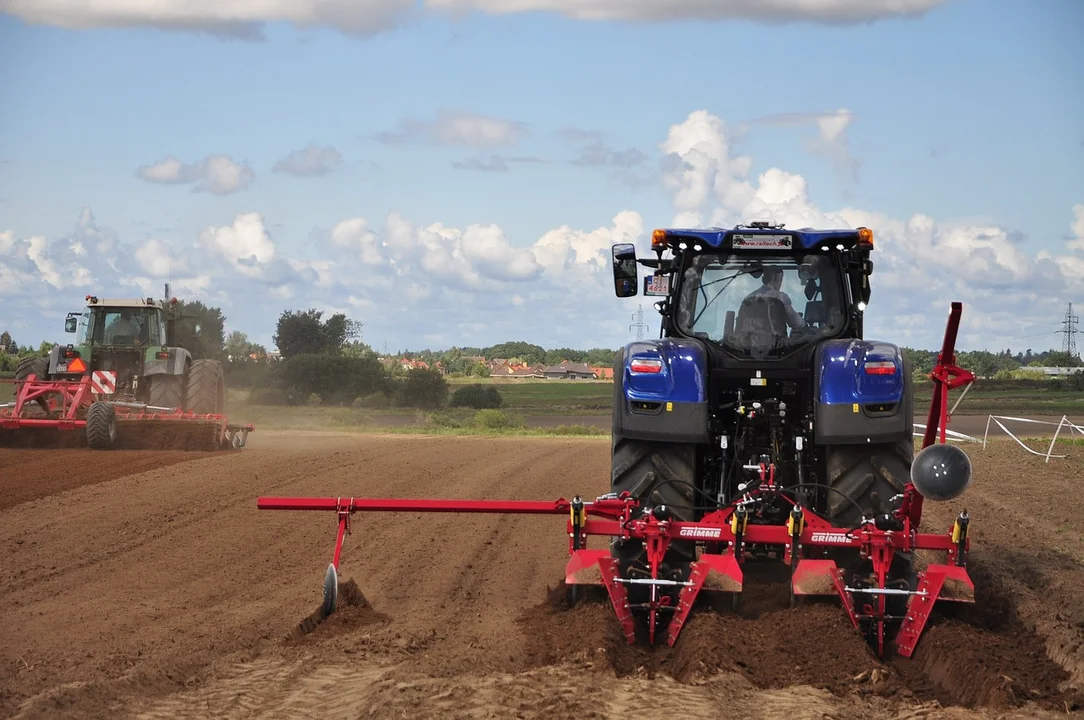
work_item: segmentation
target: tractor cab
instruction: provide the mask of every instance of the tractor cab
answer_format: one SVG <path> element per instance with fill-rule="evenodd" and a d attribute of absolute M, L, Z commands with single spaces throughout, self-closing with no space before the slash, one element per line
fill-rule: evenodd
<path fill-rule="evenodd" d="M 87 294 L 85 307 L 81 313 L 69 313 L 65 320 L 65 331 L 75 336 L 71 344 L 54 348 L 49 364 L 49 374 L 60 377 L 74 377 L 88 371 L 108 372 L 115 383 L 114 398 L 174 406 L 180 402 L 178 392 L 183 392 L 184 378 L 192 357 L 184 348 L 173 346 L 176 299 L 165 301 L 150 298 L 101 298 Z M 158 385 L 161 391 L 155 391 L 153 385 Z"/>
<path fill-rule="evenodd" d="M 651 240 L 656 259 L 636 259 L 634 244 L 618 244 L 613 247 L 613 270 L 617 297 L 635 296 L 639 290 L 639 264 L 655 270 L 644 282 L 644 295 L 662 297 L 655 307 L 663 317 L 663 337 L 696 338 L 708 344 L 710 353 L 727 366 L 746 361 L 781 361 L 830 338 L 862 338 L 862 314 L 869 300 L 870 251 L 873 245 L 872 232 L 865 228 L 838 231 L 784 230 L 782 225 L 755 223 L 730 230 L 714 228 L 709 230 L 655 229 Z M 805 361 L 810 353 L 800 353 Z"/>
<path fill-rule="evenodd" d="M 95 298 L 88 298 L 88 304 L 81 315 L 69 314 L 65 324 L 65 331 L 76 333 L 76 340 L 79 345 L 133 348 L 146 347 L 165 344 L 165 328 L 162 310 L 159 304 L 136 300 L 99 301 Z"/>

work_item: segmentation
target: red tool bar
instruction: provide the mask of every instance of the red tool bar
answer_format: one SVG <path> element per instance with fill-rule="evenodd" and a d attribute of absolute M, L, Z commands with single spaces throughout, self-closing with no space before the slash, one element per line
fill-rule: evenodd
<path fill-rule="evenodd" d="M 318 510 L 333 511 L 341 509 L 354 511 L 415 512 L 462 512 L 508 514 L 559 514 L 568 512 L 572 503 L 562 498 L 556 501 L 503 501 L 440 499 L 408 499 L 329 497 L 259 497 L 257 505 L 258 509 L 279 510 Z"/>
<path fill-rule="evenodd" d="M 57 419 L 43 418 L 29 418 L 5 416 L 0 417 L 0 427 L 7 429 L 16 429 L 24 427 L 50 427 L 62 429 L 72 429 L 85 427 L 86 423 L 85 419 L 73 419 L 61 418 Z"/>

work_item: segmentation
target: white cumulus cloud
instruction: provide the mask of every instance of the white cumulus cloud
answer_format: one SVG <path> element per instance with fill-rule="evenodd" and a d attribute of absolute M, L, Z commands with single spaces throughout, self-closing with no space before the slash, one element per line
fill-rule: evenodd
<path fill-rule="evenodd" d="M 868 226 L 875 231 L 873 298 L 867 317 L 867 331 L 882 334 L 887 339 L 933 347 L 952 299 L 965 302 L 964 342 L 987 343 L 999 337 L 1022 336 L 1026 328 L 1043 324 L 1075 293 L 1084 293 L 1084 257 L 1068 253 L 1076 246 L 1067 242 L 1066 254 L 1026 253 L 1007 228 L 939 220 L 920 214 L 903 220 L 854 208 L 826 210 L 813 203 L 804 177 L 774 167 L 751 179 L 747 158 L 732 158 L 726 127 L 720 118 L 698 110 L 672 127 L 662 149 L 669 154 L 667 185 L 674 191 L 674 225 L 730 225 L 759 219 L 784 223 L 789 227 L 830 228 Z M 899 315 L 925 316 L 926 324 L 899 328 L 894 321 Z"/>
<path fill-rule="evenodd" d="M 465 346 L 525 338 L 550 346 L 617 345 L 629 339 L 628 320 L 638 304 L 615 299 L 610 281 L 610 246 L 630 241 L 647 253 L 649 229 L 640 213 L 630 207 L 591 229 L 559 224 L 535 237 L 514 236 L 498 225 L 482 223 L 456 227 L 440 222 L 418 222 L 394 211 L 373 219 L 346 212 L 329 219 L 329 231 L 304 238 L 291 237 L 289 229 L 270 231 L 276 220 L 261 212 L 242 212 L 179 238 L 120 238 L 84 208 L 70 233 L 57 239 L 0 230 L 0 292 L 7 317 L 51 328 L 56 316 L 39 301 L 62 296 L 77 304 L 83 293 L 158 295 L 163 278 L 171 276 L 175 295 L 221 305 L 232 327 L 269 344 L 275 318 L 284 308 L 344 307 L 365 323 L 366 341 L 416 348 L 427 335 Z M 791 228 L 871 227 L 875 233 L 873 300 L 867 315 L 867 336 L 930 349 L 939 343 L 950 300 L 965 302 L 961 347 L 1021 348 L 1019 340 L 1062 315 L 1066 303 L 1084 296 L 1084 203 L 1066 209 L 1064 244 L 1039 253 L 1012 228 L 917 214 L 900 218 L 856 207 L 822 208 L 815 203 L 806 178 L 778 166 L 754 174 L 752 159 L 733 151 L 733 127 L 708 111 L 698 110 L 660 131 L 664 186 L 672 195 L 674 226 L 728 226 L 753 220 L 780 222 Z"/>
<path fill-rule="evenodd" d="M 273 166 L 272 171 L 276 173 L 288 174 L 299 177 L 311 177 L 325 175 L 337 168 L 342 162 L 342 154 L 333 146 L 322 147 L 312 144 L 304 148 L 295 151 L 280 160 Z"/>
<path fill-rule="evenodd" d="M 459 16 L 476 11 L 492 14 L 551 12 L 579 21 L 622 20 L 649 22 L 680 20 L 749 20 L 771 23 L 805 21 L 833 24 L 863 22 L 884 18 L 918 16 L 941 4 L 945 0 L 671 0 L 663 3 L 658 0 L 299 0 L 94 0 L 0 0 L 0 11 L 30 22 L 76 29 L 98 27 L 153 27 L 166 30 L 209 33 L 261 41 L 265 23 L 283 21 L 299 27 L 329 27 L 356 36 L 368 36 L 402 25 L 405 21 L 426 14 Z"/>
<path fill-rule="evenodd" d="M 1069 243 L 1069 247 L 1075 250 L 1084 251 L 1084 203 L 1078 203 L 1073 206 L 1074 219 L 1070 226 L 1072 237 Z"/>
<path fill-rule="evenodd" d="M 387 144 L 405 144 L 412 143 L 483 148 L 515 146 L 526 133 L 526 125 L 521 122 L 481 115 L 448 110 L 441 110 L 434 119 L 403 118 L 395 129 L 379 133 L 376 138 Z"/>
<path fill-rule="evenodd" d="M 242 274 L 251 277 L 260 277 L 277 258 L 277 253 L 275 245 L 269 236 L 260 213 L 250 212 L 237 215 L 233 223 L 227 226 L 209 226 L 200 232 L 197 243 L 200 248 L 227 262 L 236 270 Z"/>
<path fill-rule="evenodd" d="M 807 142 L 807 147 L 810 152 L 823 156 L 833 165 L 838 172 L 853 181 L 857 182 L 860 162 L 852 153 L 849 140 L 848 129 L 856 119 L 854 113 L 845 107 L 829 112 L 807 113 L 786 113 L 762 117 L 753 120 L 752 124 L 783 126 L 816 126 L 817 134 Z"/>
<path fill-rule="evenodd" d="M 139 177 L 148 182 L 160 184 L 181 184 L 192 185 L 192 192 L 207 192 L 218 195 L 227 195 L 245 190 L 256 179 L 253 170 L 246 164 L 237 163 L 229 155 L 210 155 L 195 163 L 186 164 L 171 155 L 151 165 L 141 166 L 138 170 Z"/>
<path fill-rule="evenodd" d="M 647 21 L 690 20 L 722 20 L 735 19 L 777 22 L 806 20 L 829 23 L 860 22 L 895 16 L 919 15 L 941 4 L 943 0 L 671 0 L 667 3 L 656 0 L 427 0 L 426 6 L 463 12 L 474 10 L 497 14 L 549 11 L 577 20 L 624 20 Z"/>

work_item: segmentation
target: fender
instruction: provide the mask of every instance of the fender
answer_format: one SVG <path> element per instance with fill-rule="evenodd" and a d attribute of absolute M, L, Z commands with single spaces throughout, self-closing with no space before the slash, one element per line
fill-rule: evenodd
<path fill-rule="evenodd" d="M 815 436 L 817 444 L 842 443 L 890 442 L 912 436 L 913 422 L 910 363 L 899 347 L 887 342 L 859 339 L 839 339 L 825 342 L 818 346 L 815 357 Z"/>
<path fill-rule="evenodd" d="M 668 338 L 630 343 L 620 350 L 615 361 L 615 384 L 619 383 L 620 391 L 615 391 L 614 432 L 628 438 L 677 442 L 708 442 L 707 359 L 703 346 L 696 340 Z"/>
<path fill-rule="evenodd" d="M 48 371 L 51 376 L 57 376 L 63 379 L 76 379 L 84 372 L 68 372 L 67 367 L 69 360 L 62 357 L 62 353 L 66 351 L 67 345 L 57 344 L 52 349 L 49 356 L 49 360 Z M 82 345 L 73 345 L 72 349 L 77 352 L 85 364 L 89 366 L 91 363 L 90 347 Z"/>
<path fill-rule="evenodd" d="M 144 354 L 144 367 L 143 376 L 149 376 L 162 374 L 173 375 L 183 375 L 191 361 L 191 355 L 185 348 L 174 347 L 149 348 Z M 169 359 L 160 359 L 156 357 L 157 353 L 163 351 L 168 351 Z"/>

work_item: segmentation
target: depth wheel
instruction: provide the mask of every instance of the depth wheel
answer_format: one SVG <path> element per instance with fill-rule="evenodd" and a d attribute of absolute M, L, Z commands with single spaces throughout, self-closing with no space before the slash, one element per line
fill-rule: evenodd
<path fill-rule="evenodd" d="M 88 410 L 85 429 L 89 447 L 93 449 L 109 449 L 113 447 L 117 434 L 117 421 L 114 407 L 109 402 L 97 401 L 92 404 Z"/>

